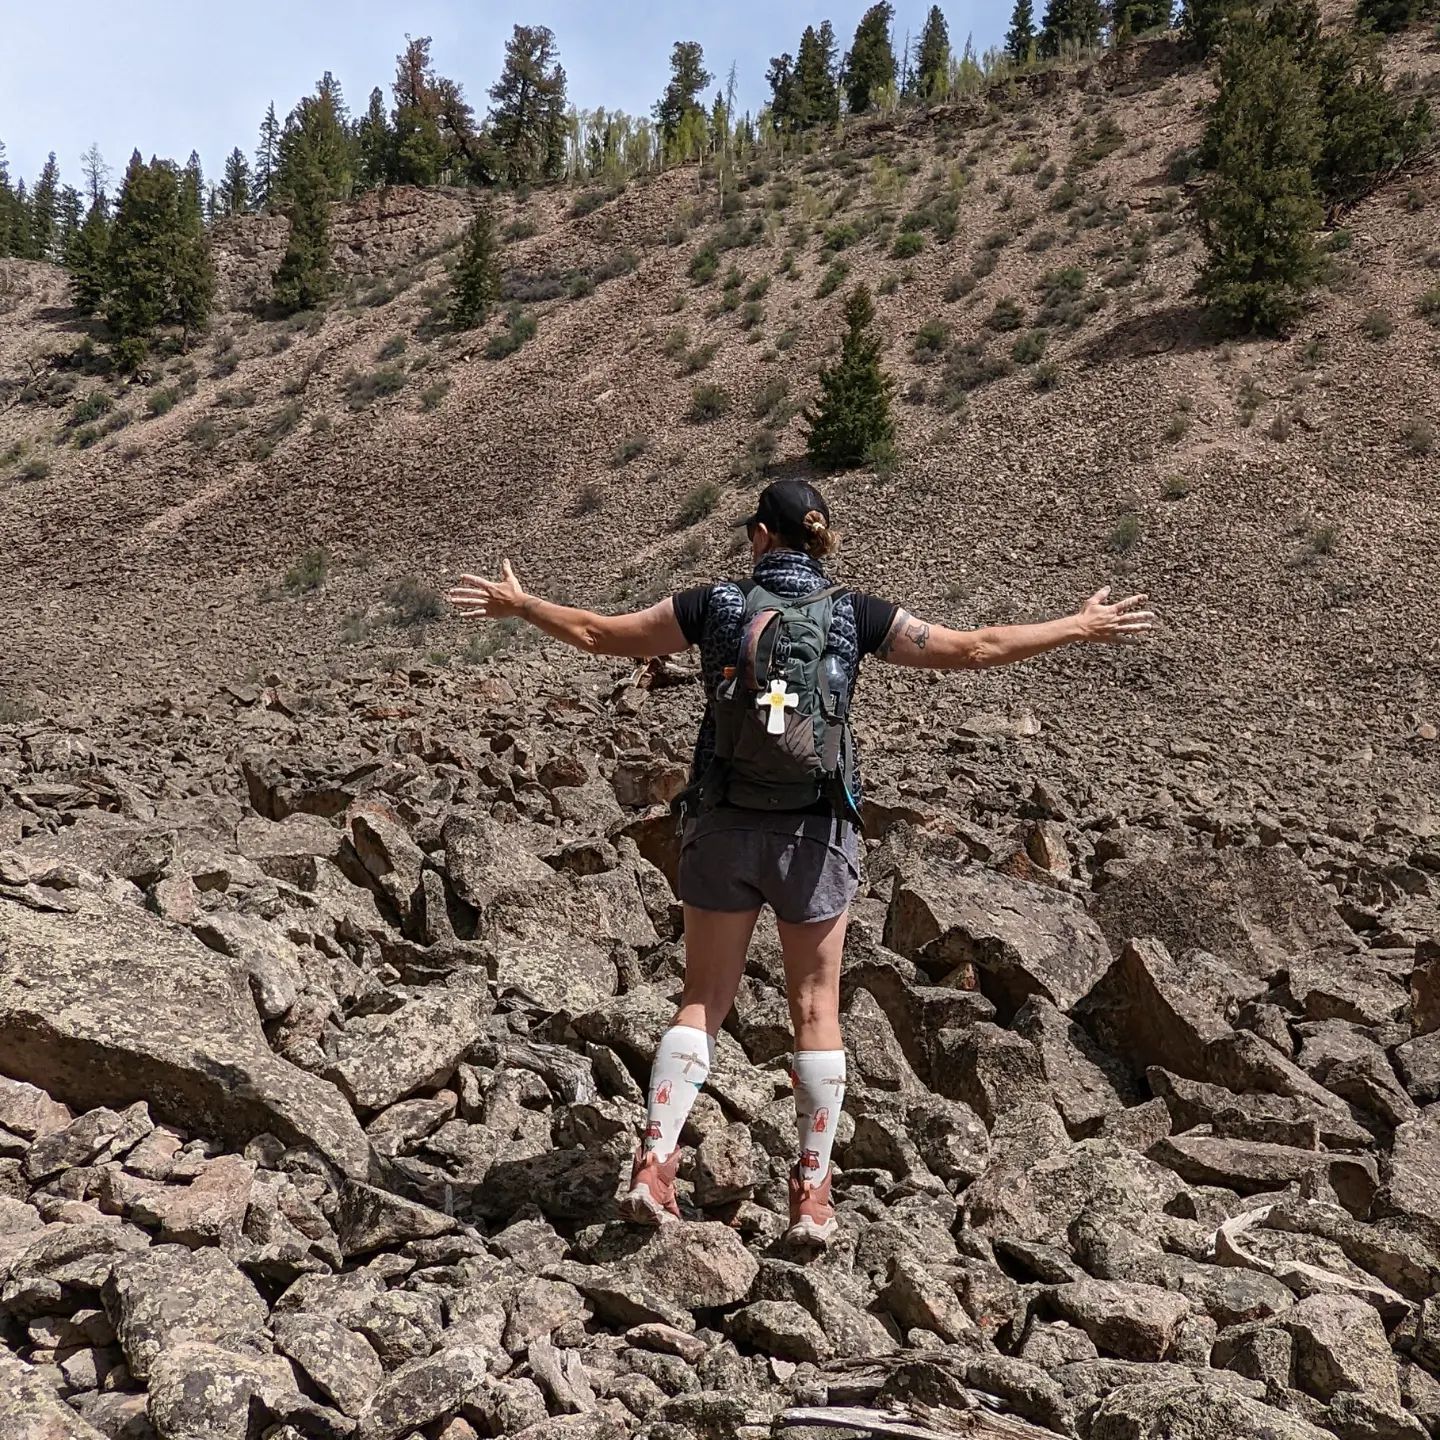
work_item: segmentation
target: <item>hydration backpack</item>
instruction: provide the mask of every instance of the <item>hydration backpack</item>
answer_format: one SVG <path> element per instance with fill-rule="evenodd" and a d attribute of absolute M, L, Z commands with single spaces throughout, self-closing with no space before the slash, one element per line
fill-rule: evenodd
<path fill-rule="evenodd" d="M 826 651 L 831 622 L 842 587 L 830 587 L 802 597 L 781 597 L 750 581 L 741 585 L 746 600 L 737 655 L 713 699 L 716 734 L 715 758 L 698 784 L 700 809 L 726 804 L 751 809 L 786 811 L 805 810 L 828 801 L 836 816 L 860 823 L 854 796 L 854 745 L 848 721 L 849 678 L 839 657 Z"/>

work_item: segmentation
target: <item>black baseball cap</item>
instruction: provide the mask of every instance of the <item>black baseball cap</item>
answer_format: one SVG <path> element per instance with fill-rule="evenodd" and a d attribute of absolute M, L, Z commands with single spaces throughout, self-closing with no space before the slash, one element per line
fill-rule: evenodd
<path fill-rule="evenodd" d="M 830 514 L 826 500 L 815 487 L 802 480 L 784 479 L 771 482 L 761 493 L 753 513 L 736 522 L 737 526 L 749 527 L 761 523 L 774 533 L 795 538 L 805 535 L 805 516 L 812 511 L 818 511 L 829 526 Z"/>

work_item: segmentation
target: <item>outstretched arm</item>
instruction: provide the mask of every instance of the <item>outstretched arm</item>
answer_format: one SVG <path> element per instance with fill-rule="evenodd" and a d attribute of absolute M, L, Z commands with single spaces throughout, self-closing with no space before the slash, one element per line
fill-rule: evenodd
<path fill-rule="evenodd" d="M 502 563 L 502 577 L 494 581 L 470 574 L 461 575 L 459 584 L 447 593 L 446 599 L 466 618 L 500 620 L 519 617 L 566 644 L 590 653 L 642 658 L 677 653 L 689 647 L 674 613 L 673 601 L 669 597 L 642 611 L 612 616 L 548 602 L 523 591 L 507 558 Z"/>
<path fill-rule="evenodd" d="M 1089 598 L 1076 614 L 1035 624 L 984 627 L 967 631 L 956 630 L 919 620 L 901 608 L 877 655 L 890 663 L 918 668 L 947 669 L 981 668 L 1012 663 L 1073 643 L 1110 643 L 1136 638 L 1153 628 L 1153 613 L 1139 608 L 1148 597 L 1142 593 L 1110 604 L 1108 586 Z"/>

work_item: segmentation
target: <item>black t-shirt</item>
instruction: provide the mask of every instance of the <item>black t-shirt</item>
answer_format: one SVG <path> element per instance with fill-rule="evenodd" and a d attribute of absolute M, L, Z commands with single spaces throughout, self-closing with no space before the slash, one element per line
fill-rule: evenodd
<path fill-rule="evenodd" d="M 899 608 L 895 603 L 861 591 L 846 590 L 853 605 L 860 658 L 878 651 L 892 628 Z M 672 596 L 677 621 L 688 644 L 700 644 L 714 585 L 704 585 L 686 589 Z"/>

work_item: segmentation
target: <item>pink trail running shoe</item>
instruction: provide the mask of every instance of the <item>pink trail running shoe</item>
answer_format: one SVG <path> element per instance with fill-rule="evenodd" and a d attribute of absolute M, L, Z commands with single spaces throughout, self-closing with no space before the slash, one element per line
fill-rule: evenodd
<path fill-rule="evenodd" d="M 807 1241 L 822 1245 L 829 1242 L 838 1229 L 834 1207 L 830 1199 L 833 1170 L 828 1170 L 823 1180 L 816 1182 L 804 1181 L 798 1166 L 790 1172 L 789 1185 L 790 1227 L 785 1238 L 795 1241 Z"/>
<path fill-rule="evenodd" d="M 667 1160 L 661 1161 L 652 1153 L 641 1151 L 634 1160 L 629 1191 L 620 1201 L 619 1210 L 622 1219 L 634 1224 L 654 1226 L 680 1221 L 681 1217 L 676 1201 L 674 1183 L 680 1154 L 678 1147 Z"/>

